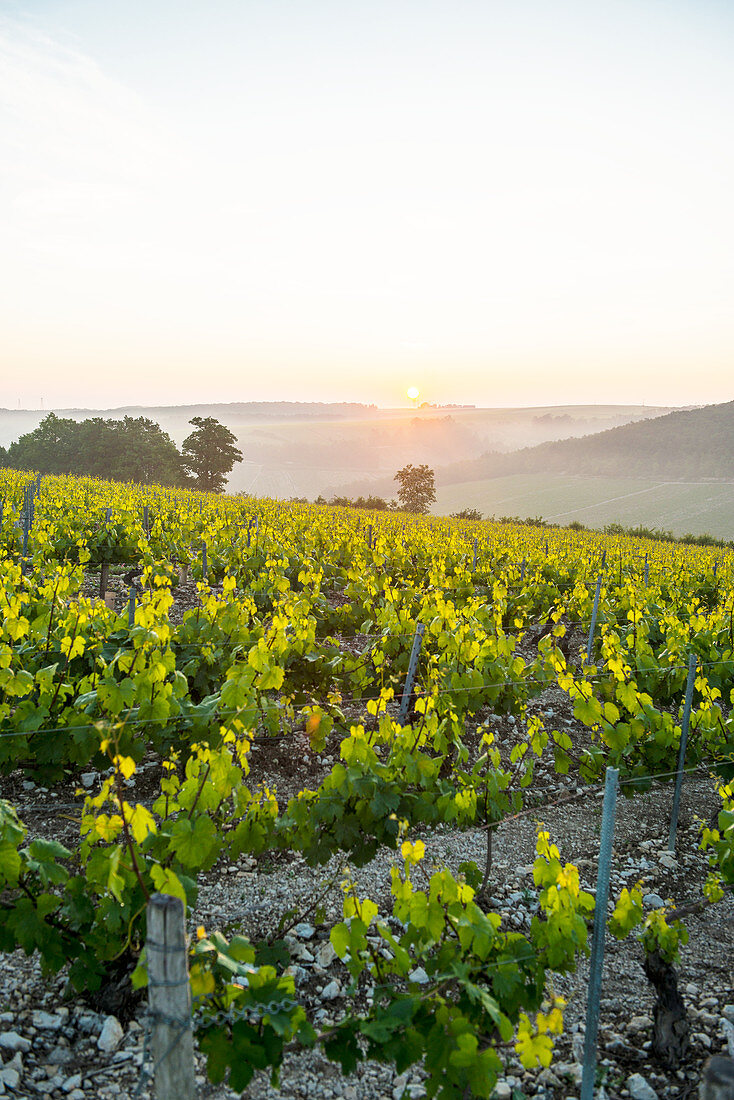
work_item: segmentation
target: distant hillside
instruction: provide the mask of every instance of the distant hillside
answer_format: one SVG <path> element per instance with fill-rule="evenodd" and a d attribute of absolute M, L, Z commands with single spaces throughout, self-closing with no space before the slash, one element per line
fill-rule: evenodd
<path fill-rule="evenodd" d="M 79 421 L 97 416 L 107 419 L 145 416 L 157 423 L 179 448 L 191 431 L 190 421 L 193 415 L 216 418 L 234 433 L 243 458 L 230 475 L 228 491 L 279 497 L 331 495 L 344 483 L 360 481 L 363 488 L 353 495 L 368 494 L 376 478 L 386 483 L 378 495 L 395 496 L 394 472 L 409 462 L 441 468 L 453 463 L 475 460 L 487 452 L 506 453 L 552 440 L 587 434 L 671 411 L 667 408 L 616 405 L 564 406 L 549 408 L 493 409 L 433 405 L 388 409 L 357 403 L 316 403 L 283 401 L 156 407 L 137 405 L 105 410 L 74 408 L 53 410 L 58 416 Z M 40 425 L 45 410 L 0 410 L 0 446 L 5 447 Z"/>
<path fill-rule="evenodd" d="M 653 419 L 617 427 L 591 435 L 545 443 L 508 454 L 487 452 L 479 458 L 455 463 L 437 471 L 437 484 L 444 485 L 524 473 L 561 474 L 580 477 L 662 477 L 667 479 L 734 478 L 734 401 L 698 409 L 673 412 Z"/>

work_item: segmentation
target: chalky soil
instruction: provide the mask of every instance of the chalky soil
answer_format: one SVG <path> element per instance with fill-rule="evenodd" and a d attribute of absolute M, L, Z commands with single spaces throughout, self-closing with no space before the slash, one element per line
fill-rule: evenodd
<path fill-rule="evenodd" d="M 0 1093 L 29 1098 L 43 1096 L 78 1099 L 152 1097 L 149 1079 L 140 1077 L 145 1066 L 145 1005 L 110 987 L 107 1005 L 64 998 L 65 976 L 45 979 L 36 960 L 18 951 L 0 958 Z M 608 1100 L 675 1100 L 696 1096 L 703 1062 L 711 1054 L 734 1049 L 734 902 L 730 898 L 685 920 L 691 938 L 682 951 L 678 977 L 691 1026 L 691 1048 L 685 1064 L 676 1071 L 665 1070 L 650 1059 L 653 993 L 644 976 L 642 950 L 633 938 L 620 943 L 607 938 L 599 1036 L 599 1070 Z M 266 853 L 257 860 L 244 855 L 235 865 L 221 864 L 202 877 L 197 910 L 189 914 L 190 927 L 235 929 L 256 938 L 271 932 L 282 912 L 296 907 L 302 913 L 287 936 L 297 991 L 316 1027 L 325 1027 L 345 1010 L 349 975 L 329 944 L 329 928 L 341 919 L 341 859 L 313 870 L 296 853 Z M 610 897 L 642 880 L 648 908 L 674 897 L 680 905 L 699 900 L 708 865 L 698 849 L 699 822 L 710 818 L 719 806 L 711 780 L 698 778 L 684 784 L 676 858 L 667 853 L 667 840 L 672 788 L 664 785 L 617 805 Z M 316 1050 L 288 1053 L 277 1089 L 265 1073 L 257 1073 L 244 1095 L 249 1100 L 397 1100 L 424 1096 L 424 1075 L 420 1065 L 398 1077 L 391 1068 L 368 1062 L 347 1078 Z M 553 1100 L 579 1096 L 589 962 L 582 958 L 575 974 L 555 982 L 555 991 L 566 998 L 565 1028 L 551 1069 L 527 1072 L 511 1057 L 496 1097 Z M 536 907 L 532 874 L 537 824 L 530 814 L 500 826 L 495 835 L 489 902 L 508 928 L 520 929 L 529 924 Z M 595 888 L 602 799 L 596 790 L 568 806 L 546 806 L 537 812 L 564 859 L 578 865 L 585 890 Z M 67 805 L 82 799 L 73 790 L 52 792 L 33 786 L 18 773 L 0 779 L 0 796 L 12 800 L 31 835 L 73 841 L 77 829 Z M 320 757 L 273 752 L 270 746 L 253 748 L 251 780 L 275 786 L 283 799 L 305 780 L 312 785 L 329 772 L 339 748 L 336 740 Z M 426 864 L 446 864 L 455 872 L 464 859 L 484 865 L 486 835 L 479 830 L 460 832 L 446 827 L 421 834 L 426 846 Z M 389 876 L 395 854 L 384 852 L 355 874 L 358 890 L 378 902 L 383 918 L 391 914 Z M 575 739 L 588 735 L 569 714 L 565 697 L 554 688 L 535 704 Z M 547 802 L 582 789 L 541 762 L 536 778 L 538 791 Z M 144 800 L 157 783 L 157 764 L 148 763 L 130 780 L 130 796 Z M 197 1083 L 201 1099 L 224 1100 L 237 1095 L 226 1087 L 208 1084 L 203 1059 L 197 1058 Z M 512 741 L 512 720 L 490 719 L 501 742 Z M 82 780 L 93 791 L 100 777 L 89 771 Z"/>

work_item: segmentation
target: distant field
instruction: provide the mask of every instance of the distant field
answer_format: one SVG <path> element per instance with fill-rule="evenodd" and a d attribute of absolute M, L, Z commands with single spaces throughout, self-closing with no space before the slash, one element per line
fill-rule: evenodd
<path fill-rule="evenodd" d="M 477 508 L 486 516 L 496 515 L 541 516 L 546 520 L 565 524 L 577 519 L 589 527 L 600 528 L 611 522 L 619 522 L 627 526 L 641 525 L 669 530 L 676 534 L 707 532 L 726 539 L 734 539 L 734 481 L 667 482 L 657 479 L 587 478 L 552 475 L 521 474 L 494 479 L 453 484 L 437 489 L 437 502 L 432 511 L 438 514 L 447 514 L 469 507 Z"/>

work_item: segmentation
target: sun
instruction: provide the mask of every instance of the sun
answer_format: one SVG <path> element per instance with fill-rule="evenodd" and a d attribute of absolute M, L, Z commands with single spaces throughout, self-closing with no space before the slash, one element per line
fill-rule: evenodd
<path fill-rule="evenodd" d="M 414 401 L 418 399 L 420 392 L 417 386 L 411 386 L 407 391 L 407 395 L 410 400 Z"/>

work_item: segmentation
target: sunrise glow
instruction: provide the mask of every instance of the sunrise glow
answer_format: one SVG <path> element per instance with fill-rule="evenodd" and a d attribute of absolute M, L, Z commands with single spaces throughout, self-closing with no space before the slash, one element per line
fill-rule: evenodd
<path fill-rule="evenodd" d="M 0 406 L 37 408 L 267 399 L 395 403 L 395 375 L 419 374 L 432 402 L 525 405 L 613 401 L 669 404 L 729 400 L 734 346 L 730 304 L 734 296 L 733 143 L 722 140 L 734 122 L 733 6 L 708 0 L 695 5 L 568 0 L 424 5 L 416 0 L 282 5 L 263 0 L 193 5 L 30 0 L 5 5 L 0 20 L 0 140 L 6 155 L 0 186 L 1 273 Z"/>

